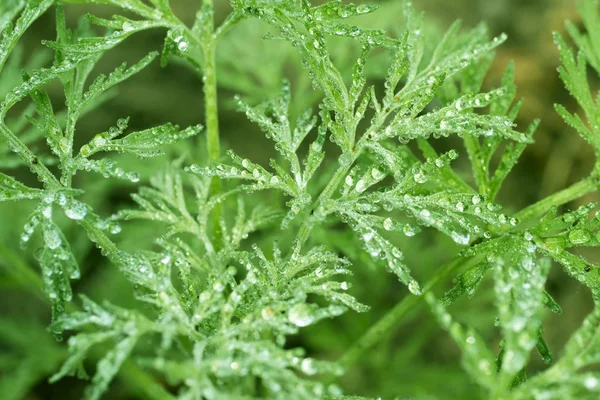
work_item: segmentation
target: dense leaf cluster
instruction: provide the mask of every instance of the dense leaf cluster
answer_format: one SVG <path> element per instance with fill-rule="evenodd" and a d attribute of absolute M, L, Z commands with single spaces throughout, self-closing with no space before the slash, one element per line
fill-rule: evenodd
<path fill-rule="evenodd" d="M 69 0 L 62 3 L 98 3 L 117 7 L 125 12 L 108 20 L 88 14 L 76 30 L 68 29 L 62 8 L 52 0 L 22 0 L 1 9 L 0 86 L 6 88 L 0 108 L 0 168 L 28 167 L 40 183 L 32 186 L 0 172 L 0 201 L 30 201 L 32 211 L 20 238 L 25 245 L 38 234 L 43 245 L 34 253 L 40 267 L 44 291 L 53 308 L 51 330 L 57 337 L 68 333 L 69 356 L 50 381 L 69 375 L 87 376 L 82 363 L 90 357 L 99 359 L 85 395 L 89 399 L 99 399 L 119 371 L 148 372 L 167 381 L 181 399 L 348 399 L 330 377 L 342 375 L 349 362 L 321 361 L 301 348 L 290 348 L 287 340 L 302 328 L 349 311 L 364 312 L 370 299 L 356 299 L 345 277 L 351 274 L 350 254 L 341 254 L 314 232 L 344 225 L 374 264 L 381 264 L 414 295 L 421 295 L 462 351 L 465 370 L 490 398 L 597 398 L 600 376 L 589 367 L 598 364 L 599 268 L 569 249 L 600 245 L 599 220 L 594 204 L 559 215 L 557 207 L 598 189 L 598 166 L 587 179 L 510 216 L 496 202 L 497 193 L 537 128 L 537 120 L 522 132 L 514 125 L 522 100 L 515 101 L 514 66 L 509 64 L 498 89 L 480 91 L 495 48 L 505 40 L 504 34 L 490 40 L 483 25 L 466 32 L 454 23 L 431 51 L 427 51 L 422 17 L 404 3 L 405 30 L 397 37 L 353 24 L 378 7 L 331 1 L 316 6 L 307 0 L 231 0 L 232 12 L 219 27 L 214 27 L 213 2 L 204 0 L 191 28 L 179 21 L 166 0 Z M 113 153 L 145 158 L 165 155 L 171 146 L 201 133 L 202 125 L 181 128 L 170 123 L 130 132 L 125 117 L 81 146 L 76 144 L 78 121 L 110 99 L 116 86 L 148 67 L 160 54 L 153 51 L 132 66 L 121 65 L 108 75 L 91 76 L 102 55 L 136 33 L 155 28 L 167 29 L 160 59 L 164 67 L 173 57 L 185 62 L 204 79 L 209 160 L 193 159 L 185 154 L 169 163 L 132 197 L 137 207 L 102 216 L 80 198 L 84 193 L 73 178 L 77 173 L 92 172 L 138 184 L 141 175 L 122 166 Z M 265 39 L 286 41 L 299 57 L 320 102 L 296 113 L 290 82 L 284 81 L 279 95 L 259 104 L 236 96 L 236 106 L 273 141 L 274 157 L 266 166 L 228 150 L 226 159 L 219 158 L 217 111 L 210 85 L 215 84 L 215 50 L 227 32 L 245 19 L 259 19 L 270 27 Z M 600 23 L 597 0 L 580 1 L 585 33 L 569 24 L 569 32 L 580 51 L 576 57 L 563 38 L 555 36 L 562 63 L 560 77 L 581 108 L 581 115 L 557 104 L 557 111 L 596 151 L 600 151 L 600 102 L 589 89 L 588 66 L 600 75 Z M 81 228 L 130 283 L 140 309 L 97 302 L 83 295 L 74 302 L 71 281 L 80 278 L 79 264 L 56 211 Z M 552 260 L 591 290 L 596 306 L 555 362 L 543 338 L 544 307 L 560 314 L 561 309 L 544 288 Z M 426 229 L 435 229 L 463 248 L 451 264 L 458 272 L 450 289 L 438 298 L 432 288 L 441 278 L 424 276 L 404 259 L 409 249 L 398 245 L 398 235 L 411 237 Z M 447 308 L 463 295 L 473 297 L 484 279 L 492 280 L 501 344 L 496 355 L 473 328 L 456 321 Z M 36 19 L 52 8 L 56 11 L 57 40 L 43 42 L 54 54 L 53 60 L 30 60 L 28 65 L 17 64 L 19 40 Z M 153 248 L 125 251 L 110 237 L 132 220 L 143 220 L 162 227 L 153 234 Z M 462 141 L 472 168 L 474 186 L 452 167 L 462 149 L 439 151 L 436 140 L 453 136 Z M 346 68 L 338 66 L 330 40 L 350 40 L 360 55 Z M 391 57 L 386 73 L 375 83 L 367 75 L 368 63 L 383 52 Z M 531 378 L 524 372 L 535 347 L 549 367 Z M 269 206 L 252 206 L 249 195 L 267 189 L 278 194 Z M 41 340 L 51 354 L 34 377 L 56 368 L 59 350 Z M 58 111 L 47 89 L 53 81 L 61 86 L 66 106 Z M 150 384 L 146 397 L 166 399 L 176 395 Z M 272 235 L 268 248 L 252 242 L 255 234 Z M 370 342 L 383 334 L 376 329 L 356 343 L 360 352 L 362 340 Z M 275 240 L 280 230 L 292 234 L 294 241 Z M 152 342 L 152 351 L 137 351 L 141 340 Z M 226 79 L 244 81 L 226 72 Z"/>

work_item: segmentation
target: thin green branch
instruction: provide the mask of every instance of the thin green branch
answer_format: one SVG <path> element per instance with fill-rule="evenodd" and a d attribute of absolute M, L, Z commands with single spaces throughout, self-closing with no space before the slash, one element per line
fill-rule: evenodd
<path fill-rule="evenodd" d="M 207 149 L 210 164 L 219 163 L 221 154 L 220 147 L 218 109 L 216 59 L 216 45 L 214 19 L 214 6 L 212 0 L 203 0 L 203 5 L 202 9 L 207 15 L 203 16 L 204 23 L 201 34 L 202 49 L 203 55 L 203 87 L 205 106 L 205 113 L 207 137 Z M 213 211 L 215 243 L 219 243 L 221 234 L 220 220 L 223 212 L 222 205 L 218 204 Z M 222 190 L 222 184 L 219 178 L 213 177 L 211 183 L 211 194 L 214 196 L 219 194 Z"/>
<path fill-rule="evenodd" d="M 401 320 L 410 312 L 417 310 L 419 306 L 425 305 L 425 303 L 421 302 L 422 296 L 407 295 L 391 309 L 353 344 L 340 359 L 340 363 L 346 368 L 354 364 L 364 353 L 375 345 L 391 335 L 398 326 Z M 466 260 L 461 257 L 455 258 L 454 260 L 440 268 L 437 272 L 424 286 L 424 293 L 430 291 L 445 279 L 457 271 L 467 268 L 479 262 L 482 256 L 478 256 Z"/>
<path fill-rule="evenodd" d="M 515 215 L 515 217 L 522 221 L 530 220 L 530 219 L 538 217 L 549 211 L 554 206 L 560 206 L 582 197 L 590 193 L 594 192 L 599 189 L 600 183 L 597 177 L 594 174 L 575 184 L 543 199 L 534 204 L 527 207 Z"/>

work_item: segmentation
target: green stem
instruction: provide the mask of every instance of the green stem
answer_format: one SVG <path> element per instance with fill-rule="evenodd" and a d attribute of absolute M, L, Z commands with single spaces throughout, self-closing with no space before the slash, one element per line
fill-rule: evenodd
<path fill-rule="evenodd" d="M 0 135 L 6 139 L 9 147 L 12 151 L 19 155 L 33 173 L 34 173 L 38 176 L 38 180 L 42 182 L 48 189 L 55 190 L 61 188 L 65 189 L 50 171 L 18 137 L 6 126 L 4 122 L 0 122 Z"/>
<path fill-rule="evenodd" d="M 352 164 L 351 162 L 349 166 L 343 166 L 339 167 L 335 174 L 322 192 L 312 208 L 313 210 L 320 204 L 321 204 L 331 197 L 337 187 L 345 175 L 348 171 Z M 309 217 L 304 219 L 304 221 L 300 228 L 297 236 L 300 249 L 305 242 L 306 242 L 314 225 L 314 220 Z"/>
<path fill-rule="evenodd" d="M 398 325 L 401 320 L 410 312 L 415 310 L 424 303 L 420 301 L 421 296 L 407 295 L 370 328 L 367 332 L 349 348 L 340 360 L 340 363 L 347 368 L 356 362 L 361 355 L 369 349 L 387 337 Z M 456 271 L 475 264 L 479 261 L 481 257 L 474 257 L 465 262 L 463 258 L 457 258 L 439 269 L 437 273 L 425 284 L 424 293 L 431 290 L 441 282 Z"/>
<path fill-rule="evenodd" d="M 399 322 L 405 317 L 408 312 L 423 304 L 417 296 L 407 296 L 398 303 L 359 339 L 350 348 L 339 361 L 346 367 L 353 365 L 363 353 L 388 336 L 391 331 L 398 326 Z M 599 185 L 598 178 L 593 174 L 591 176 L 532 205 L 524 209 L 515 215 L 522 222 L 542 215 L 550 210 L 554 206 L 560 206 L 597 190 Z M 455 271 L 464 269 L 477 263 L 482 256 L 477 256 L 466 261 L 462 258 L 458 258 L 441 268 L 435 276 L 425 284 L 424 293 L 430 290 Z"/>
<path fill-rule="evenodd" d="M 214 11 L 213 0 L 203 0 L 203 12 L 206 12 L 205 21 L 202 32 L 203 68 L 203 90 L 205 99 L 205 112 L 207 136 L 207 150 L 210 163 L 213 164 L 220 162 L 220 146 L 218 112 L 217 83 L 216 66 L 216 43 L 214 21 Z M 213 210 L 215 243 L 218 243 L 221 235 L 220 222 L 223 210 L 221 204 L 217 204 Z M 222 190 L 222 185 L 220 179 L 213 177 L 211 183 L 211 194 L 214 196 L 219 194 Z"/>
<path fill-rule="evenodd" d="M 122 384 L 126 386 L 131 392 L 131 394 L 136 393 L 142 398 L 152 400 L 174 400 L 177 398 L 170 393 L 161 385 L 154 380 L 151 375 L 142 370 L 130 360 L 126 360 L 122 365 L 119 371 L 118 375 Z"/>
<path fill-rule="evenodd" d="M 599 182 L 597 176 L 592 175 L 565 189 L 553 194 L 534 204 L 525 208 L 514 216 L 520 220 L 525 221 L 540 216 L 547 212 L 554 206 L 560 206 L 584 196 L 597 190 L 599 186 Z"/>

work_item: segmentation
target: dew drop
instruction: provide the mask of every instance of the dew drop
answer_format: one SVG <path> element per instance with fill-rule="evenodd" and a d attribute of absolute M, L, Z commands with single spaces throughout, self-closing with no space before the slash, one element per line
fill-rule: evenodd
<path fill-rule="evenodd" d="M 591 236 L 588 231 L 581 229 L 575 229 L 571 231 L 570 230 L 568 237 L 570 242 L 576 245 L 584 244 L 591 240 Z"/>
<path fill-rule="evenodd" d="M 189 49 L 189 43 L 185 41 L 182 41 L 178 43 L 177 46 L 179 50 L 180 51 L 184 53 Z"/>
<path fill-rule="evenodd" d="M 139 174 L 135 172 L 132 172 L 127 174 L 127 178 L 132 182 L 134 183 L 139 182 L 140 178 L 140 176 Z"/>
<path fill-rule="evenodd" d="M 584 385 L 587 389 L 591 390 L 596 388 L 597 387 L 599 382 L 597 378 L 593 376 L 587 376 L 584 381 Z"/>
<path fill-rule="evenodd" d="M 413 294 L 416 295 L 422 295 L 423 291 L 422 287 L 421 286 L 416 280 L 412 280 L 409 284 L 408 287 L 409 291 Z"/>
<path fill-rule="evenodd" d="M 451 237 L 454 242 L 458 244 L 464 245 L 468 245 L 470 240 L 470 236 L 468 233 L 462 234 L 458 232 L 451 232 Z"/>
<path fill-rule="evenodd" d="M 264 320 L 268 320 L 274 317 L 275 315 L 275 313 L 271 307 L 267 307 L 261 310 L 261 318 Z"/>
<path fill-rule="evenodd" d="M 373 168 L 371 171 L 371 175 L 373 179 L 378 180 L 382 179 L 385 175 L 383 172 L 376 168 Z"/>
<path fill-rule="evenodd" d="M 427 182 L 428 178 L 426 174 L 423 173 L 423 171 L 419 170 L 418 171 L 414 173 L 413 177 L 416 183 L 423 183 Z"/>
<path fill-rule="evenodd" d="M 409 224 L 407 224 L 403 227 L 403 231 L 406 236 L 411 237 L 415 235 L 416 233 L 416 228 Z"/>
<path fill-rule="evenodd" d="M 340 155 L 338 159 L 339 164 L 342 166 L 349 166 L 352 161 L 352 155 L 349 153 L 345 153 L 341 155 Z"/>
<path fill-rule="evenodd" d="M 391 218 L 390 219 L 389 217 L 384 220 L 383 225 L 384 229 L 388 231 L 392 230 L 393 226 L 393 222 Z"/>
<path fill-rule="evenodd" d="M 62 239 L 59 232 L 55 229 L 45 229 L 43 234 L 44 240 L 45 243 L 48 248 L 53 250 L 59 248 L 62 243 Z"/>
<path fill-rule="evenodd" d="M 52 216 L 52 208 L 51 206 L 47 206 L 42 209 L 42 214 L 45 218 L 50 219 Z"/>
<path fill-rule="evenodd" d="M 122 31 L 125 33 L 130 31 L 134 29 L 134 26 L 129 22 L 127 21 L 122 24 Z"/>
<path fill-rule="evenodd" d="M 300 303 L 291 308 L 288 314 L 288 318 L 290 322 L 299 327 L 304 327 L 309 325 L 314 322 L 314 317 L 309 306 L 303 303 Z"/>
<path fill-rule="evenodd" d="M 65 215 L 69 218 L 73 220 L 82 220 L 86 216 L 87 212 L 87 208 L 83 203 L 76 201 L 68 202 L 64 209 Z"/>
<path fill-rule="evenodd" d="M 361 193 L 365 191 L 367 186 L 365 181 L 361 179 L 357 183 L 355 189 L 357 192 Z"/>
<path fill-rule="evenodd" d="M 301 363 L 301 369 L 304 374 L 308 375 L 312 375 L 316 374 L 317 370 L 315 369 L 313 360 L 310 358 L 305 358 Z"/>

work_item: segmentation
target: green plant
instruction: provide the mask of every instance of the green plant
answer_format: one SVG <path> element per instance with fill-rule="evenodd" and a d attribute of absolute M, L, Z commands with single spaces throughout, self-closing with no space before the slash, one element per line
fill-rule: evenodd
<path fill-rule="evenodd" d="M 86 359 L 98 359 L 85 398 L 99 399 L 118 373 L 130 392 L 145 398 L 220 399 L 349 399 L 334 382 L 357 362 L 367 349 L 379 342 L 411 311 L 426 302 L 460 348 L 466 372 L 488 398 L 597 398 L 599 375 L 591 368 L 598 363 L 599 268 L 569 249 L 600 245 L 599 220 L 594 204 L 558 215 L 558 207 L 598 189 L 599 162 L 587 178 L 510 216 L 495 202 L 499 190 L 536 130 L 536 121 L 521 133 L 514 122 L 523 101 L 515 101 L 514 66 L 509 64 L 499 89 L 480 91 L 495 48 L 505 40 L 504 34 L 489 41 L 484 25 L 464 33 L 457 22 L 431 47 L 425 39 L 423 17 L 403 3 L 405 29 L 397 36 L 353 25 L 354 18 L 373 13 L 378 7 L 333 1 L 315 6 L 304 0 L 231 0 L 232 11 L 220 26 L 215 26 L 213 0 L 203 0 L 192 27 L 186 26 L 173 12 L 167 0 L 66 0 L 61 3 L 96 3 L 122 8 L 123 14 L 107 19 L 87 14 L 75 31 L 68 29 L 63 8 L 51 0 L 13 0 L 0 8 L 4 28 L 0 50 L 0 86 L 6 94 L 0 108 L 1 168 L 27 167 L 40 182 L 0 175 L 0 200 L 34 205 L 20 238 L 24 245 L 34 241 L 41 274 L 35 274 L 7 244 L 2 261 L 13 275 L 35 293 L 41 286 L 53 309 L 50 329 L 58 339 L 67 333 L 69 354 L 51 382 L 69 375 L 87 377 L 83 364 Z M 169 123 L 128 133 L 129 118 L 123 118 L 88 141 L 77 140 L 76 129 L 82 118 L 111 99 L 115 86 L 139 73 L 159 55 L 154 51 L 130 67 L 122 65 L 109 74 L 89 79 L 103 54 L 137 33 L 158 28 L 167 30 L 160 58 L 162 66 L 177 59 L 203 78 L 205 139 L 191 151 L 182 142 L 203 131 L 199 125 L 182 129 Z M 290 42 L 282 53 L 294 60 L 299 56 L 309 78 L 283 83 L 279 94 L 256 106 L 236 96 L 236 106 L 274 142 L 275 152 L 267 167 L 232 151 L 223 160 L 219 133 L 217 44 L 237 25 L 256 18 L 270 28 L 265 39 Z M 411 292 L 351 346 L 340 360 L 322 360 L 287 342 L 303 328 L 347 312 L 367 312 L 369 297 L 352 295 L 349 274 L 361 264 L 383 266 Z M 569 24 L 569 32 L 581 51 L 576 58 L 560 35 L 555 36 L 562 62 L 559 75 L 583 111 L 583 118 L 557 104 L 557 112 L 598 152 L 600 148 L 600 106 L 588 83 L 588 64 L 600 75 L 600 33 L 597 1 L 581 1 L 586 33 Z M 544 307 L 560 314 L 561 308 L 544 288 L 552 260 L 590 289 L 596 306 L 569 341 L 561 358 L 553 362 L 542 328 Z M 83 295 L 73 303 L 71 283 L 80 277 L 77 252 L 90 244 L 71 235 L 74 223 L 128 281 L 137 301 L 99 302 Z M 131 163 L 144 170 L 145 159 L 168 154 L 168 164 L 152 163 L 150 186 L 141 186 L 133 198 L 136 204 L 101 217 L 101 199 L 82 200 L 92 188 L 75 178 L 78 172 L 97 172 L 111 181 L 120 178 L 137 184 L 143 177 L 125 167 Z M 472 327 L 455 321 L 446 308 L 464 295 L 471 298 L 488 275 L 492 282 L 501 342 L 496 355 Z M 421 229 L 438 231 L 462 248 L 454 259 L 427 276 L 406 262 L 411 247 L 401 245 L 401 236 L 415 236 Z M 50 68 L 42 56 L 27 61 L 19 84 L 19 41 L 35 20 L 51 9 L 56 11 L 56 40 L 43 42 L 55 54 Z M 11 389 L 16 398 L 64 357 L 60 348 L 41 339 L 40 347 L 48 348 L 48 364 L 28 366 L 30 377 Z M 252 95 L 253 81 L 237 71 L 236 58 L 223 55 L 224 86 Z M 471 163 L 473 182 L 452 165 L 461 152 L 433 140 L 458 136 Z M 132 250 L 110 237 L 134 222 L 139 239 Z M 529 378 L 524 371 L 534 346 L 550 366 Z M 273 71 L 251 71 L 268 92 L 272 89 Z M 305 92 L 310 83 L 317 93 L 295 102 L 292 87 Z M 434 288 L 454 274 L 453 287 L 436 297 Z M 66 107 L 57 108 L 52 83 L 61 86 Z M 4 335 L 16 343 L 13 332 L 22 328 L 7 321 Z M 136 156 L 144 161 L 134 162 L 110 152 Z M 344 39 L 340 54 L 328 49 Z M 98 37 L 94 26 L 106 28 L 106 34 Z M 368 274 L 386 274 L 380 269 L 371 269 Z"/>

